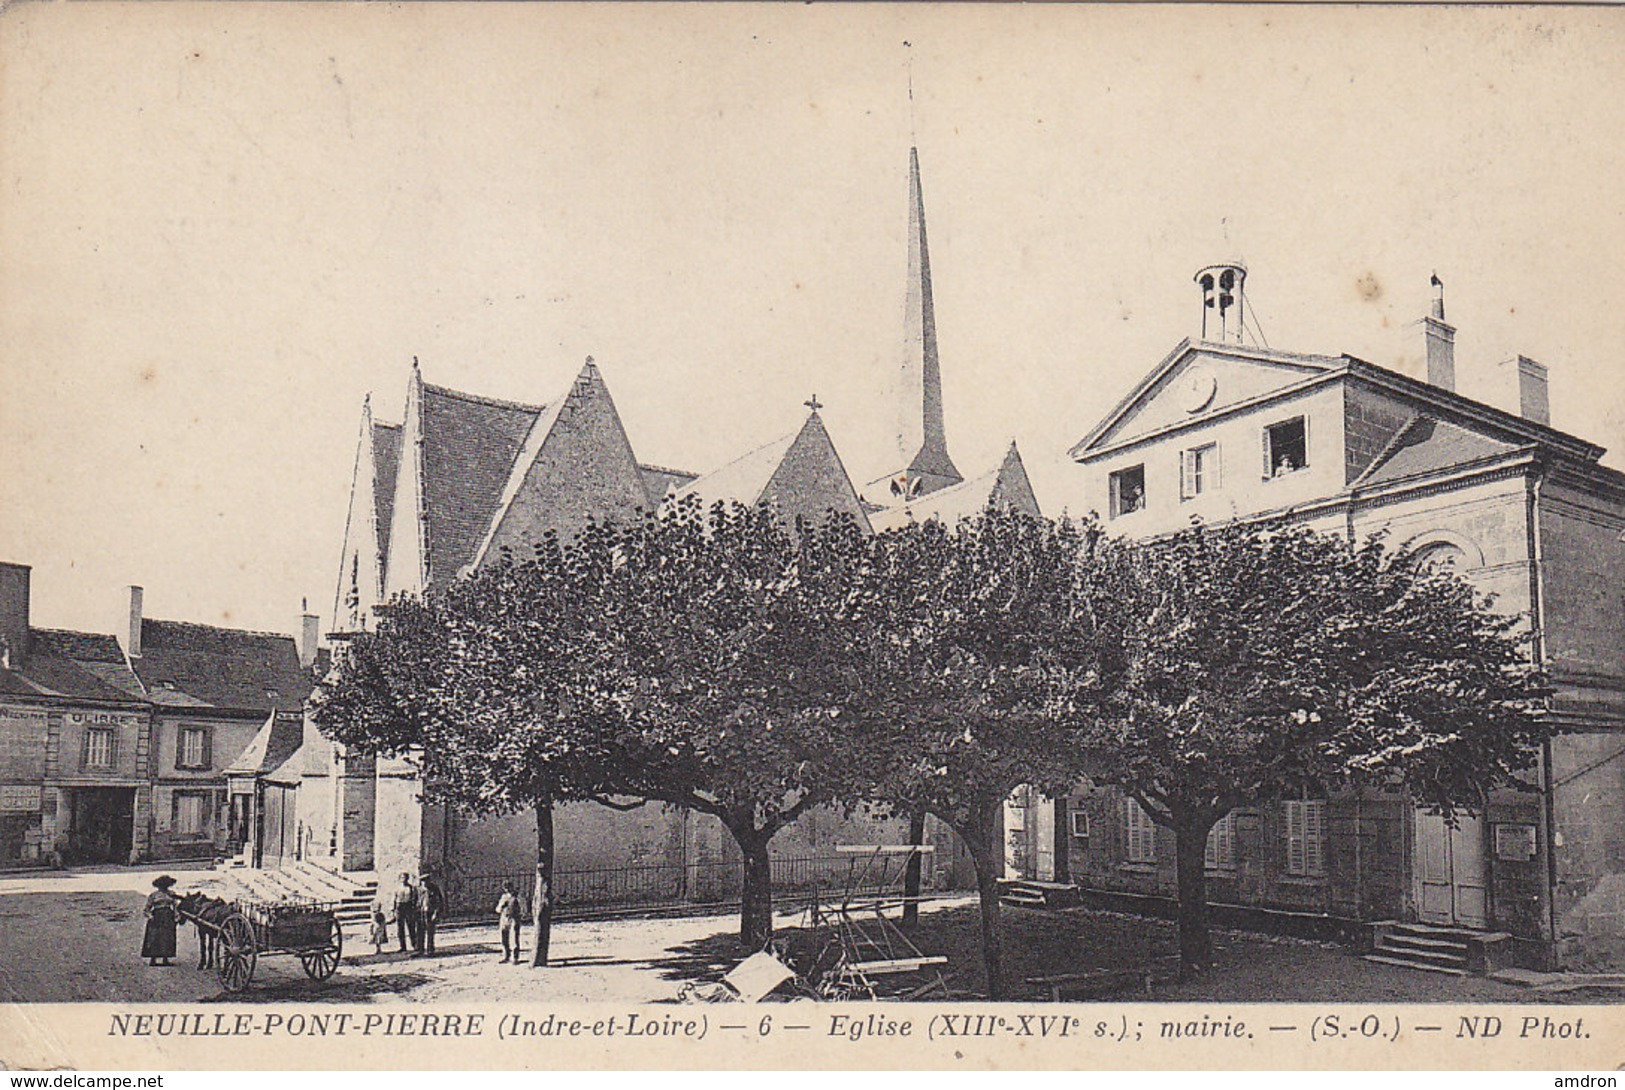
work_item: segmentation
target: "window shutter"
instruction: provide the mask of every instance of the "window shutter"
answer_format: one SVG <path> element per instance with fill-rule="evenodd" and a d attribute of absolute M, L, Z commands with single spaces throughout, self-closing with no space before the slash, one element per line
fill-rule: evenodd
<path fill-rule="evenodd" d="M 174 767 L 178 770 L 186 768 L 186 748 L 187 728 L 178 725 L 175 735 L 175 758 Z"/>
<path fill-rule="evenodd" d="M 1204 867 L 1209 870 L 1216 869 L 1220 866 L 1220 828 L 1217 824 L 1209 831 L 1204 848 Z"/>
<path fill-rule="evenodd" d="M 83 725 L 82 733 L 81 764 L 82 769 L 89 767 L 89 763 L 92 734 L 92 729 L 87 725 Z"/>
<path fill-rule="evenodd" d="M 207 769 L 212 767 L 212 728 L 201 728 L 201 767 Z"/>
<path fill-rule="evenodd" d="M 1273 469 L 1271 455 L 1270 433 L 1267 427 L 1261 432 L 1262 446 L 1262 475 L 1265 480 L 1271 478 Z"/>
<path fill-rule="evenodd" d="M 1304 803 L 1296 801 L 1286 801 L 1285 806 L 1285 818 L 1287 849 L 1287 871 L 1289 875 L 1302 875 L 1306 873 L 1306 848 L 1304 832 Z"/>
<path fill-rule="evenodd" d="M 1210 830 L 1205 846 L 1204 863 L 1208 869 L 1226 869 L 1233 868 L 1235 864 L 1234 841 L 1234 813 L 1222 817 Z"/>
<path fill-rule="evenodd" d="M 116 725 L 108 730 L 107 734 L 108 740 L 108 767 L 113 770 L 117 770 L 119 763 L 119 737 L 120 731 Z"/>
<path fill-rule="evenodd" d="M 1305 802 L 1301 804 L 1304 813 L 1305 873 L 1312 876 L 1321 876 L 1325 874 L 1324 856 L 1325 852 L 1325 833 L 1324 802 L 1319 800 Z"/>
<path fill-rule="evenodd" d="M 1181 499 L 1188 499 L 1192 498 L 1197 494 L 1195 481 L 1197 452 L 1193 450 L 1186 450 L 1181 452 Z"/>

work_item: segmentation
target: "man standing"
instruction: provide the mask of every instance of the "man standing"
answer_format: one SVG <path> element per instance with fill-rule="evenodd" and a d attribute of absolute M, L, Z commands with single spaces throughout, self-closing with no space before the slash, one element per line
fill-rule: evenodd
<path fill-rule="evenodd" d="M 418 890 L 410 873 L 402 872 L 399 877 L 400 883 L 394 894 L 394 906 L 397 924 L 397 934 L 401 953 L 415 952 L 421 948 L 421 922 L 419 916 Z"/>
<path fill-rule="evenodd" d="M 432 872 L 425 872 L 421 879 L 421 927 L 418 952 L 433 956 L 436 952 L 435 943 L 437 922 L 443 912 L 445 905 L 444 895 L 434 878 Z"/>

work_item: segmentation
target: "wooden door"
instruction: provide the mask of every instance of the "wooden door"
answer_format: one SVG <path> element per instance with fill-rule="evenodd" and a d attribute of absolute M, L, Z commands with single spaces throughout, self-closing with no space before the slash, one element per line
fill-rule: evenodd
<path fill-rule="evenodd" d="M 1482 819 L 1480 815 L 1458 812 L 1455 828 L 1447 826 L 1442 816 L 1417 810 L 1415 814 L 1415 851 L 1413 863 L 1418 918 L 1424 922 L 1445 926 L 1488 927 L 1487 888 Z"/>

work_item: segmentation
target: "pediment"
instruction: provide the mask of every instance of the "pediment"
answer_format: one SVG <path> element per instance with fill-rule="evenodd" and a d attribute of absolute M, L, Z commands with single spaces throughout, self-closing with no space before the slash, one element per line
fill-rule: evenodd
<path fill-rule="evenodd" d="M 1223 346 L 1199 342 L 1184 342 L 1149 374 L 1071 453 L 1074 457 L 1233 407 L 1296 385 L 1339 367 L 1343 361 L 1337 357 L 1305 356 L 1239 346 Z"/>

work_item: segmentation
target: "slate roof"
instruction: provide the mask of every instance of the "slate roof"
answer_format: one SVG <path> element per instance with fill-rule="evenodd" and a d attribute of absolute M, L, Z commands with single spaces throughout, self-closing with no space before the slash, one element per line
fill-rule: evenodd
<path fill-rule="evenodd" d="M 422 402 L 424 505 L 428 521 L 428 571 L 431 582 L 451 578 L 474 557 L 489 528 L 513 465 L 542 407 L 482 397 L 424 383 Z"/>
<path fill-rule="evenodd" d="M 697 497 L 703 506 L 707 508 L 718 502 L 737 502 L 748 507 L 758 502 L 772 477 L 799 434 L 790 433 L 753 450 L 712 472 L 699 477 L 680 488 L 670 499 L 674 502 L 690 496 Z"/>
<path fill-rule="evenodd" d="M 920 496 L 871 516 L 871 523 L 877 533 L 899 528 L 911 522 L 934 519 L 949 527 L 961 519 L 975 516 L 990 506 L 1009 508 L 1035 516 L 1041 513 L 1016 445 L 1012 443 L 1001 465 L 995 469 L 971 479 Z"/>
<path fill-rule="evenodd" d="M 225 770 L 226 775 L 254 775 L 275 773 L 300 749 L 304 736 L 304 718 L 301 713 L 272 712 L 262 727 L 242 752 Z"/>
<path fill-rule="evenodd" d="M 312 673 L 300 667 L 296 643 L 291 636 L 230 629 L 185 622 L 142 619 L 142 655 L 131 662 L 152 703 L 168 707 L 207 708 L 244 712 L 299 711 L 314 685 Z"/>
<path fill-rule="evenodd" d="M 0 693 L 29 696 L 47 696 L 133 703 L 143 702 L 140 684 L 129 669 L 113 636 L 52 629 L 31 628 L 29 649 L 14 669 L 0 668 Z"/>
<path fill-rule="evenodd" d="M 644 480 L 646 490 L 652 502 L 658 504 L 674 487 L 680 489 L 697 480 L 700 474 L 656 465 L 641 464 L 637 467 Z"/>
<path fill-rule="evenodd" d="M 1388 447 L 1356 483 L 1360 486 L 1392 482 L 1510 453 L 1519 447 L 1426 415 L 1419 415 L 1399 431 Z"/>
<path fill-rule="evenodd" d="M 399 468 L 402 426 L 374 423 L 372 427 L 375 517 L 377 529 L 377 543 L 380 557 L 387 559 L 397 476 Z"/>

